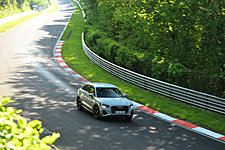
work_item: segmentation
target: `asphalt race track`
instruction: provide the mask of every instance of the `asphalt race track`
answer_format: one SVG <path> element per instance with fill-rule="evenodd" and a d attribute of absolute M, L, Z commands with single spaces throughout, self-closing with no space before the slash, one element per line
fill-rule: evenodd
<path fill-rule="evenodd" d="M 182 128 L 173 124 L 158 119 L 137 110 L 133 120 L 129 122 L 121 120 L 107 120 L 103 121 L 95 120 L 90 113 L 85 111 L 81 112 L 77 110 L 74 101 L 77 93 L 77 89 L 81 86 L 81 82 L 76 80 L 57 65 L 53 58 L 53 50 L 56 43 L 64 28 L 67 24 L 71 15 L 74 11 L 73 5 L 67 0 L 58 0 L 59 8 L 58 12 L 39 15 L 35 18 L 20 25 L 0 35 L 1 46 L 0 55 L 0 96 L 9 96 L 17 101 L 10 105 L 18 109 L 24 109 L 22 114 L 32 119 L 38 119 L 42 121 L 44 126 L 54 132 L 58 132 L 62 135 L 55 143 L 58 149 L 65 150 L 111 150 L 115 149 L 120 150 L 172 150 L 184 150 L 182 149 L 198 150 L 202 149 L 207 150 L 225 150 L 225 144 L 219 142 Z"/>

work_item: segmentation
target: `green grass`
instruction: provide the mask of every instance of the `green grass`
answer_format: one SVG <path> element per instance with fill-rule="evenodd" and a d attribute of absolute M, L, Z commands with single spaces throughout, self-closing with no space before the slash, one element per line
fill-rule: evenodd
<path fill-rule="evenodd" d="M 83 29 L 84 23 L 81 11 L 75 2 L 76 10 L 73 15 L 67 28 L 61 40 L 67 40 L 63 46 L 62 51 L 62 55 L 64 60 L 70 67 L 88 80 L 92 82 L 99 82 L 110 83 L 115 85 L 119 87 L 123 93 L 128 93 L 128 98 L 145 105 L 153 109 L 169 115 L 189 122 L 212 130 L 220 133 L 225 134 L 225 116 L 224 116 L 196 108 L 185 104 L 145 90 L 126 82 L 118 78 L 113 76 L 92 63 L 90 61 L 87 57 L 83 51 L 81 43 L 81 37 Z M 68 35 L 72 29 L 72 33 L 68 40 L 66 39 Z"/>
<path fill-rule="evenodd" d="M 25 16 L 21 18 L 8 22 L 2 25 L 0 25 L 0 33 L 6 32 L 7 31 L 18 25 L 23 23 L 26 22 L 26 21 L 31 19 L 37 16 L 39 14 L 37 13 L 38 14 L 33 14 Z"/>
<path fill-rule="evenodd" d="M 41 12 L 39 12 L 39 13 L 27 15 L 23 17 L 17 19 L 6 23 L 1 25 L 0 26 L 0 33 L 6 32 L 7 31 L 18 25 L 23 23 L 35 17 L 36 17 L 36 16 L 41 14 Z M 51 13 L 56 11 L 57 10 L 57 6 L 54 0 L 50 0 L 52 1 L 52 8 L 46 13 Z"/>
<path fill-rule="evenodd" d="M 56 11 L 57 11 L 58 7 L 54 0 L 51 0 L 52 6 L 52 8 L 46 13 L 52 13 Z"/>

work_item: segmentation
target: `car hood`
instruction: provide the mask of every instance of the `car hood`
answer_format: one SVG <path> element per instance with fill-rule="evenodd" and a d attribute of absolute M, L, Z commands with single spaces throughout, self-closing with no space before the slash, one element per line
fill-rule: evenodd
<path fill-rule="evenodd" d="M 132 102 L 126 98 L 96 98 L 96 100 L 103 104 L 105 104 L 111 106 L 120 106 L 124 105 L 128 106 L 132 104 Z"/>

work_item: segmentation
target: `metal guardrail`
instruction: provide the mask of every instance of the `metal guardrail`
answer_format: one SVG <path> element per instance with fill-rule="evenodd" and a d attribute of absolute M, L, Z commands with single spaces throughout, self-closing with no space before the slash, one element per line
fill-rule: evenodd
<path fill-rule="evenodd" d="M 225 99 L 204 93 L 189 89 L 178 86 L 148 77 L 134 72 L 114 64 L 100 57 L 90 50 L 87 46 L 84 39 L 84 32 L 82 35 L 82 46 L 85 53 L 92 62 L 111 74 L 124 80 L 140 87 L 167 97 L 199 107 L 208 110 L 225 115 Z"/>

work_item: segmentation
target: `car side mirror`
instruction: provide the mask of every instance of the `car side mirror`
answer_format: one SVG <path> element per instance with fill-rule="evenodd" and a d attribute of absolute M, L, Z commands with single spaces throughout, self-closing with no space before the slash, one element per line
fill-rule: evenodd
<path fill-rule="evenodd" d="M 94 96 L 94 94 L 93 93 L 89 93 L 89 96 L 93 98 Z"/>
<path fill-rule="evenodd" d="M 123 96 L 126 97 L 127 97 L 127 94 L 125 92 Z"/>

